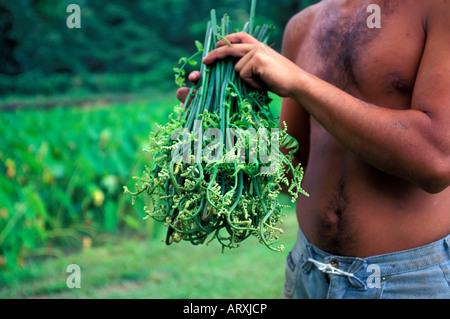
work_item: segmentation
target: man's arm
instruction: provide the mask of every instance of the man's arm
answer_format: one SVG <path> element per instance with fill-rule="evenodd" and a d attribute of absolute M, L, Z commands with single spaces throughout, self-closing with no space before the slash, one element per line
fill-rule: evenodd
<path fill-rule="evenodd" d="M 280 128 L 284 130 L 284 124 L 286 124 L 288 134 L 295 138 L 298 141 L 300 148 L 294 156 L 293 162 L 294 168 L 300 163 L 304 169 L 306 169 L 309 157 L 310 139 L 310 116 L 294 99 L 287 97 L 283 98 L 279 122 Z M 305 22 L 306 18 L 305 11 L 291 18 L 284 30 L 282 48 L 282 55 L 290 60 L 290 61 L 295 62 L 298 50 L 298 44 L 304 36 L 304 28 L 299 28 L 299 20 Z M 281 151 L 286 153 L 286 149 Z"/>
<path fill-rule="evenodd" d="M 330 84 L 304 71 L 287 58 L 280 55 L 270 48 L 248 39 L 249 35 L 241 33 L 228 36 L 231 46 L 223 44 L 205 58 L 204 63 L 210 63 L 228 56 L 242 57 L 235 67 L 242 77 L 257 88 L 267 87 L 278 95 L 293 99 L 325 128 L 333 136 L 343 145 L 363 160 L 380 170 L 408 181 L 431 193 L 438 193 L 450 185 L 450 31 L 450 5 L 445 5 L 440 1 L 434 3 L 427 22 L 427 41 L 415 85 L 411 109 L 405 110 L 390 109 L 368 104 L 359 100 Z"/>
<path fill-rule="evenodd" d="M 440 192 L 450 184 L 450 31 L 450 6 L 441 4 L 430 11 L 427 24 L 427 41 L 416 80 L 411 108 L 407 110 L 396 110 L 369 105 L 358 100 L 329 84 L 305 72 L 299 73 L 297 88 L 292 91 L 295 99 L 326 129 L 347 148 L 369 164 L 385 172 L 411 182 L 431 193 Z"/>

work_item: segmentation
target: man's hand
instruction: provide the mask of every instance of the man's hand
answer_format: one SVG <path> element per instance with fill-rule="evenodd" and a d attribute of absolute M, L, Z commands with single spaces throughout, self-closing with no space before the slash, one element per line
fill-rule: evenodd
<path fill-rule="evenodd" d="M 217 43 L 218 48 L 212 51 L 203 59 L 203 63 L 209 65 L 218 60 L 233 57 L 239 59 L 235 67 L 236 71 L 240 74 L 241 78 L 249 84 L 257 89 L 267 89 L 282 97 L 289 97 L 292 93 L 293 87 L 293 83 L 300 73 L 303 72 L 297 65 L 268 46 L 260 42 L 246 32 L 241 32 L 232 34 L 225 37 L 231 44 L 228 44 L 224 39 Z"/>
<path fill-rule="evenodd" d="M 188 95 L 190 90 L 190 88 L 186 87 L 182 87 L 177 90 L 176 95 L 178 99 L 182 102 L 180 106 L 183 107 L 186 103 L 187 107 L 191 101 L 186 101 Z M 189 81 L 195 85 L 199 80 L 200 78 L 200 72 L 198 71 L 194 71 L 190 73 L 188 77 Z"/>

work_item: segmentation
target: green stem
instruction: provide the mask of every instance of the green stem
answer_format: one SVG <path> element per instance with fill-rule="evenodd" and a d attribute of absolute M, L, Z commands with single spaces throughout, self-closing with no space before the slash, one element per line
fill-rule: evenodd
<path fill-rule="evenodd" d="M 255 22 L 256 6 L 257 2 L 256 0 L 252 0 L 251 5 L 250 15 L 249 24 L 249 34 L 253 34 L 253 33 Z"/>

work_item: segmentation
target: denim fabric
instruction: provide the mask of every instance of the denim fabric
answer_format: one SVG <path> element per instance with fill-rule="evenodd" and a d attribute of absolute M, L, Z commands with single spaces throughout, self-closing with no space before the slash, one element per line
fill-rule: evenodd
<path fill-rule="evenodd" d="M 429 245 L 399 252 L 365 258 L 359 258 L 335 256 L 321 250 L 308 242 L 300 229 L 297 240 L 287 258 L 283 298 L 288 299 L 450 299 L 450 235 Z"/>

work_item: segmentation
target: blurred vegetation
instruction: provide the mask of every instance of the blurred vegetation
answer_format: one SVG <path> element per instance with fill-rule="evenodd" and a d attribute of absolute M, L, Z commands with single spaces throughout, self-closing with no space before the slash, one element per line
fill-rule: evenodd
<path fill-rule="evenodd" d="M 130 198 L 122 194 L 122 185 L 130 187 L 131 177 L 139 174 L 148 158 L 142 150 L 155 123 L 164 123 L 176 102 L 173 69 L 180 57 L 189 55 L 195 51 L 194 40 L 203 40 L 210 9 L 215 8 L 219 15 L 226 13 L 230 15 L 236 30 L 240 30 L 248 18 L 250 1 L 232 0 L 213 1 L 209 0 L 96 1 L 78 0 L 24 0 L 18 1 L 0 0 L 0 270 L 23 264 L 28 260 L 42 256 L 57 256 L 67 249 L 87 247 L 102 241 L 102 234 L 130 233 L 147 236 L 155 233 L 155 223 L 143 222 L 142 202 L 130 207 Z M 259 0 L 257 10 L 257 24 L 270 23 L 277 28 L 272 40 L 276 49 L 280 48 L 283 29 L 289 18 L 304 7 L 317 1 L 310 0 L 281 0 L 277 1 Z M 67 5 L 77 3 L 81 9 L 81 29 L 69 29 L 66 25 Z M 63 100 L 51 97 L 65 95 Z"/>
<path fill-rule="evenodd" d="M 26 0 L 18 1 L 0 0 L 0 95 L 11 94 L 52 94 L 70 91 L 90 92 L 121 91 L 129 92 L 156 87 L 164 90 L 173 87 L 173 75 L 172 70 L 179 58 L 193 52 L 195 40 L 203 41 L 206 26 L 211 8 L 216 8 L 219 15 L 230 14 L 235 30 L 241 30 L 244 22 L 248 20 L 250 0 L 197 0 L 107 1 L 67 0 Z M 259 0 L 257 8 L 257 22 L 272 24 L 277 28 L 272 39 L 276 48 L 280 48 L 283 29 L 289 18 L 305 6 L 315 2 L 310 0 L 280 0 L 276 2 L 265 0 Z M 71 29 L 66 26 L 66 21 L 70 14 L 65 11 L 70 3 L 78 4 L 81 9 L 81 29 Z"/>
<path fill-rule="evenodd" d="M 0 217 L 0 267 L 23 263 L 25 258 L 58 255 L 58 249 L 78 247 L 98 241 L 100 232 L 116 233 L 120 230 L 151 235 L 153 223 L 143 222 L 142 202 L 132 207 L 130 197 L 123 194 L 122 185 L 133 186 L 131 176 L 139 175 L 148 159 L 146 153 L 141 151 L 146 145 L 148 134 L 153 128 L 146 114 L 150 114 L 155 123 L 165 121 L 174 102 L 154 100 L 150 103 L 145 101 L 99 107 L 79 108 L 56 108 L 49 110 L 21 110 L 0 113 L 0 173 Z"/>

